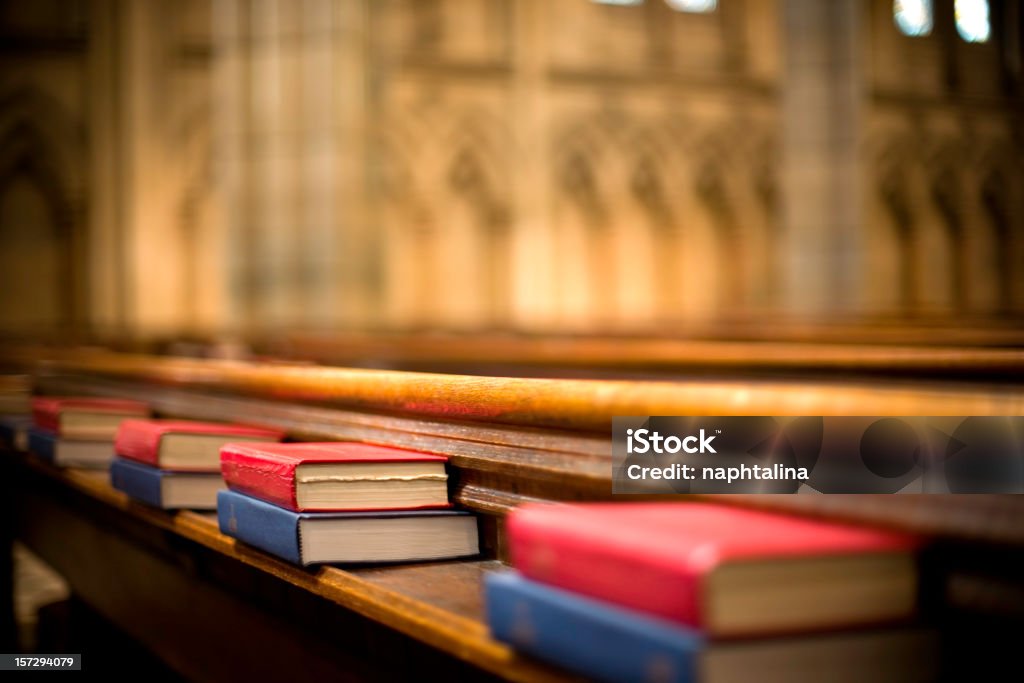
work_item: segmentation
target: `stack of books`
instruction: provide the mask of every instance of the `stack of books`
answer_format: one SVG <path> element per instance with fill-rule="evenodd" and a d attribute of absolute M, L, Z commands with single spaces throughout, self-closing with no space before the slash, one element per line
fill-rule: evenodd
<path fill-rule="evenodd" d="M 27 450 L 28 444 L 28 431 L 32 425 L 31 414 L 31 381 L 27 375 L 0 375 L 0 448 L 22 451 Z"/>
<path fill-rule="evenodd" d="M 937 677 L 934 633 L 913 625 L 918 596 L 917 540 L 903 535 L 722 506 L 688 503 L 528 505 L 515 510 L 506 521 L 513 571 L 489 574 L 485 579 L 487 618 L 493 636 L 527 654 L 601 681 L 928 681 Z"/>
<path fill-rule="evenodd" d="M 113 487 L 142 502 L 165 509 L 216 510 L 217 492 L 225 487 L 220 468 L 220 449 L 229 442 L 279 442 L 285 435 L 280 431 L 262 428 L 192 421 L 158 420 L 124 420 L 119 428 L 115 442 L 116 457 L 109 470 Z"/>
<path fill-rule="evenodd" d="M 439 560 L 476 555 L 479 551 L 477 520 L 471 513 L 450 510 L 447 485 L 446 457 L 360 443 L 333 442 L 329 443 L 228 444 L 221 451 L 221 467 L 229 490 L 218 493 L 218 516 L 221 532 L 295 564 L 374 563 Z"/>
<path fill-rule="evenodd" d="M 37 397 L 32 399 L 32 415 L 33 425 L 28 434 L 28 451 L 59 466 L 107 468 L 114 457 L 113 441 L 122 420 L 149 416 L 148 404 L 131 400 L 73 397 Z"/>

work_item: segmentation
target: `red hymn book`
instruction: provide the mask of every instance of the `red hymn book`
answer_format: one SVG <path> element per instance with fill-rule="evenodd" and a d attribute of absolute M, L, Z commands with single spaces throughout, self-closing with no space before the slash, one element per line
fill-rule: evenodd
<path fill-rule="evenodd" d="M 32 399 L 33 421 L 36 426 L 64 438 L 102 440 L 113 439 L 121 420 L 132 417 L 147 417 L 150 409 L 146 403 L 130 400 L 77 397 L 36 397 Z"/>
<path fill-rule="evenodd" d="M 447 459 L 443 456 L 352 442 L 329 442 L 324 443 L 252 444 L 228 444 L 221 451 L 221 465 L 224 478 L 230 488 L 285 508 L 298 511 L 381 510 L 449 507 L 445 466 Z"/>
<path fill-rule="evenodd" d="M 904 620 L 915 614 L 917 592 L 916 539 L 905 535 L 724 506 L 690 503 L 527 505 L 513 511 L 506 522 L 513 565 L 528 578 L 703 630 L 712 636 L 731 637 L 814 630 Z"/>
<path fill-rule="evenodd" d="M 155 467 L 183 471 L 220 471 L 219 450 L 225 443 L 234 441 L 277 442 L 284 438 L 284 433 L 273 429 L 238 425 L 178 420 L 125 420 L 120 425 L 115 441 L 115 452 L 120 456 Z"/>

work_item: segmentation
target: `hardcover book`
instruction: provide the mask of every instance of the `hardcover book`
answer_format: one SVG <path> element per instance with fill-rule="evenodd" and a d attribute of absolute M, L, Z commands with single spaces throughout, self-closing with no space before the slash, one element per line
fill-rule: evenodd
<path fill-rule="evenodd" d="M 129 400 L 74 397 L 37 397 L 32 400 L 33 419 L 36 426 L 65 438 L 75 439 L 114 440 L 120 421 L 133 417 L 147 417 L 150 409 L 145 403 Z"/>
<path fill-rule="evenodd" d="M 121 422 L 115 441 L 115 451 L 119 456 L 168 470 L 206 472 L 220 472 L 220 448 L 228 442 L 276 442 L 281 440 L 285 434 L 276 430 L 237 425 L 229 425 L 197 421 L 147 420 L 129 419 Z"/>
<path fill-rule="evenodd" d="M 301 511 L 411 509 L 449 506 L 445 466 L 446 458 L 442 456 L 352 442 L 331 442 L 325 443 L 253 444 L 229 444 L 220 451 L 223 476 L 229 487 L 286 508 Z"/>
<path fill-rule="evenodd" d="M 171 509 L 215 510 L 217 506 L 217 493 L 225 487 L 220 473 L 170 472 L 122 458 L 115 458 L 110 467 L 111 485 L 116 489 L 125 493 L 131 497 L 156 507 Z"/>
<path fill-rule="evenodd" d="M 310 513 L 295 512 L 231 490 L 219 492 L 217 504 L 218 519 L 221 532 L 298 565 L 441 560 L 476 555 L 479 551 L 476 517 L 468 513 L 448 510 Z"/>
<path fill-rule="evenodd" d="M 763 640 L 712 642 L 696 630 L 525 579 L 515 572 L 497 572 L 485 576 L 486 617 L 493 637 L 525 653 L 583 675 L 610 683 L 683 683 L 727 681 L 756 681 L 760 683 L 788 683 L 801 681 L 839 683 L 933 681 L 937 675 L 937 648 L 934 634 L 926 630 L 906 628 L 845 632 L 794 638 L 774 638 Z"/>
<path fill-rule="evenodd" d="M 28 434 L 28 450 L 39 457 L 59 466 L 97 468 L 106 468 L 114 457 L 112 443 L 107 441 L 63 439 L 55 434 L 36 428 L 31 428 Z"/>
<path fill-rule="evenodd" d="M 718 505 L 690 503 L 567 504 L 563 505 L 526 505 L 514 510 L 506 521 L 512 564 L 529 578 L 700 629 L 715 636 L 733 637 L 851 626 L 907 619 L 915 613 L 917 592 L 916 539 L 905 535 Z"/>

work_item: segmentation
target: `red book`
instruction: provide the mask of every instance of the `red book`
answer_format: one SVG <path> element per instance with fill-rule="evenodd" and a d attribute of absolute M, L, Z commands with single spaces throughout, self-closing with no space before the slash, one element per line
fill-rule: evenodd
<path fill-rule="evenodd" d="M 285 508 L 297 511 L 379 510 L 448 507 L 446 464 L 447 459 L 443 456 L 353 442 L 330 442 L 326 443 L 250 444 L 228 444 L 220 451 L 223 477 L 230 488 Z"/>
<path fill-rule="evenodd" d="M 93 440 L 113 439 L 121 420 L 132 417 L 145 417 L 149 415 L 149 406 L 142 402 L 132 400 L 77 397 L 35 397 L 32 401 L 33 422 L 38 428 L 55 433 L 62 437 L 74 439 Z"/>
<path fill-rule="evenodd" d="M 605 504 L 532 504 L 515 509 L 506 520 L 512 564 L 528 578 L 706 631 L 709 635 L 729 637 L 805 631 L 909 619 L 916 610 L 917 578 L 915 557 L 918 541 L 906 535 L 725 506 L 691 503 L 613 503 Z"/>
<path fill-rule="evenodd" d="M 285 434 L 277 430 L 246 426 L 193 421 L 159 420 L 125 420 L 121 424 L 117 433 L 114 450 L 120 456 L 167 470 L 220 472 L 220 449 L 226 443 L 236 441 L 279 442 Z"/>

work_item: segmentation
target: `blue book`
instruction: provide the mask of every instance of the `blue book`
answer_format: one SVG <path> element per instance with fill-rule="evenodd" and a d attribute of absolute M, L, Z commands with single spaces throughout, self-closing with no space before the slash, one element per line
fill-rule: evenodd
<path fill-rule="evenodd" d="M 932 681 L 937 673 L 935 634 L 920 629 L 904 628 L 719 643 L 710 642 L 698 631 L 525 579 L 513 571 L 488 574 L 485 578 L 486 617 L 493 637 L 531 656 L 607 683 L 695 683 L 699 681 L 755 680 L 760 681 Z"/>
<path fill-rule="evenodd" d="M 7 448 L 18 451 L 24 451 L 28 449 L 28 432 L 33 423 L 30 415 L 5 415 L 0 417 L 0 445 Z"/>
<path fill-rule="evenodd" d="M 217 493 L 225 487 L 223 479 L 219 472 L 208 473 L 174 472 L 163 470 L 123 458 L 115 458 L 110 467 L 111 485 L 116 489 L 125 493 L 130 497 L 156 507 L 170 509 L 215 510 L 217 505 Z"/>
<path fill-rule="evenodd" d="M 28 446 L 28 450 L 33 454 L 47 461 L 54 462 L 55 458 L 56 443 L 58 438 L 56 434 L 37 428 L 30 428 L 27 436 Z"/>
<path fill-rule="evenodd" d="M 34 427 L 28 431 L 28 450 L 35 455 L 56 465 L 74 467 L 107 468 L 114 456 L 112 441 L 79 440 L 62 438 L 52 432 Z"/>
<path fill-rule="evenodd" d="M 384 511 L 374 512 L 295 512 L 232 490 L 218 493 L 217 507 L 220 530 L 226 534 L 293 563 L 301 565 L 343 563 L 392 562 L 438 560 L 476 555 L 479 551 L 477 518 L 469 513 L 449 510 Z"/>

